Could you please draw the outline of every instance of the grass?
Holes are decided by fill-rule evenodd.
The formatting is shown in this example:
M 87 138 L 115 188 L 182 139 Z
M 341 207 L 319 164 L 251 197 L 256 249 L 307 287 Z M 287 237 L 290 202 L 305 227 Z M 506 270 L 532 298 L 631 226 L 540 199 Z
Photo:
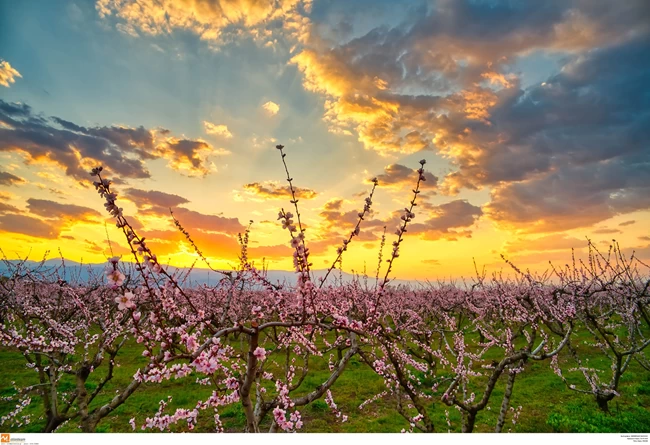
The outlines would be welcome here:
M 528 363 L 524 372 L 517 377 L 511 403 L 514 408 L 521 405 L 523 409 L 517 424 L 513 425 L 509 415 L 504 431 L 523 432 L 622 432 L 650 432 L 650 374 L 635 363 L 623 376 L 620 389 L 621 395 L 611 402 L 611 414 L 600 413 L 592 397 L 570 391 L 548 366 L 548 361 Z M 384 381 L 357 357 L 353 357 L 345 371 L 332 388 L 334 399 L 341 411 L 350 417 L 347 422 L 341 424 L 322 399 L 300 409 L 305 423 L 304 432 L 397 432 L 410 426 L 395 410 L 396 399 L 389 397 L 382 398 L 359 409 L 361 403 L 384 390 Z M 132 432 L 128 420 L 134 416 L 138 426 L 157 411 L 160 400 L 173 396 L 166 412 L 172 412 L 177 408 L 193 408 L 197 400 L 204 400 L 211 392 L 210 388 L 197 384 L 194 377 L 154 384 L 144 384 L 120 407 L 99 423 L 97 432 Z M 36 373 L 26 368 L 24 358 L 15 351 L 0 348 L 0 362 L 2 366 L 0 385 L 0 396 L 7 396 L 13 393 L 11 380 L 22 386 L 36 383 Z M 118 358 L 121 367 L 116 369 L 115 376 L 91 407 L 110 400 L 115 390 L 126 385 L 137 368 L 146 363 L 137 344 L 129 344 L 120 351 Z M 504 376 L 490 398 L 489 410 L 483 410 L 477 417 L 475 432 L 492 432 L 496 423 L 504 388 Z M 438 431 L 447 432 L 445 410 L 449 411 L 453 431 L 460 431 L 460 412 L 438 402 L 431 405 L 430 413 Z M 219 413 L 226 431 L 241 432 L 245 424 L 244 414 L 239 404 L 221 408 Z M 312 374 L 308 375 L 298 395 L 314 389 L 328 377 L 327 362 L 313 360 Z M 39 396 L 35 396 L 31 405 L 23 412 L 33 415 L 33 423 L 13 430 L 23 432 L 40 432 L 44 424 Z M 211 432 L 214 428 L 211 410 L 200 414 L 196 432 Z M 4 415 L 13 409 L 13 403 L 0 400 L 0 415 Z M 594 351 L 588 351 L 591 364 L 601 362 L 601 356 Z M 76 425 L 69 424 L 61 427 L 58 432 L 78 432 Z M 73 380 L 64 378 L 60 384 L 61 389 L 72 389 Z M 476 388 L 477 395 L 482 395 L 480 383 Z M 88 384 L 89 389 L 97 384 L 91 379 Z M 575 382 L 580 383 L 580 376 L 574 375 Z M 562 354 L 560 361 L 568 359 Z

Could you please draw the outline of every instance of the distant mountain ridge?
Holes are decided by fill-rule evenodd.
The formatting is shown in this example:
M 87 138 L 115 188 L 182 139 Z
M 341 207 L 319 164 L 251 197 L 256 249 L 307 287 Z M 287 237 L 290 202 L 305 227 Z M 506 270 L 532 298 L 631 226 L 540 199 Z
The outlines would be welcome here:
M 58 272 L 60 278 L 70 282 L 87 282 L 92 278 L 101 277 L 105 272 L 107 263 L 81 263 L 69 260 L 62 261 L 60 258 L 43 261 L 40 271 L 48 273 Z M 191 286 L 202 285 L 214 285 L 221 279 L 221 275 L 209 269 L 201 268 L 193 268 L 184 284 Z M 273 284 L 285 284 L 291 286 L 295 285 L 297 281 L 297 274 L 291 271 L 275 270 L 268 270 L 265 277 Z M 18 265 L 23 260 L 0 261 L 0 275 L 7 275 L 10 268 L 7 264 Z M 327 280 L 327 284 L 339 284 L 341 272 L 333 269 Z M 42 264 L 38 261 L 28 260 L 24 262 L 24 266 L 30 270 L 34 270 Z M 327 270 L 316 270 L 311 272 L 316 282 L 327 274 Z M 390 281 L 394 284 L 418 285 L 419 281 L 400 280 Z M 188 268 L 179 268 L 172 266 L 163 266 L 170 273 L 188 270 Z M 343 271 L 342 276 L 344 282 L 351 282 L 356 276 Z M 369 288 L 375 285 L 375 276 L 367 278 Z M 119 267 L 134 267 L 134 263 L 126 262 L 121 262 Z M 359 280 L 363 283 L 364 277 L 360 275 Z

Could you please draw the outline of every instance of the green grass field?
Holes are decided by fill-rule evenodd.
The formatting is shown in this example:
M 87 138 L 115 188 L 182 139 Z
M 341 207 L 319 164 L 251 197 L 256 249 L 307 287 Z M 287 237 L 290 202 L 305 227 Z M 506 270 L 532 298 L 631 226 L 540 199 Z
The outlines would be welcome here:
M 552 371 L 546 361 L 528 363 L 524 372 L 517 377 L 511 404 L 514 408 L 521 405 L 523 409 L 517 423 L 513 425 L 509 415 L 504 431 L 523 432 L 650 432 L 650 374 L 634 362 L 622 377 L 621 396 L 610 402 L 610 414 L 600 413 L 593 398 L 570 391 Z M 305 424 L 302 432 L 398 432 L 403 428 L 408 429 L 408 424 L 395 410 L 396 398 L 387 396 L 365 406 L 362 411 L 358 408 L 361 403 L 384 390 L 383 380 L 355 356 L 332 389 L 335 401 L 349 420 L 343 424 L 339 422 L 323 400 L 318 400 L 301 410 Z M 172 396 L 167 412 L 180 408 L 193 408 L 197 400 L 203 400 L 211 393 L 210 388 L 195 383 L 196 376 L 156 384 L 143 384 L 125 403 L 98 424 L 97 432 L 131 432 L 130 418 L 135 417 L 138 427 L 158 410 L 159 400 Z M 0 361 L 2 368 L 0 383 L 0 397 L 13 394 L 11 380 L 19 386 L 37 383 L 35 372 L 26 368 L 24 358 L 15 351 L 0 348 Z M 147 363 L 135 345 L 127 345 L 118 355 L 119 367 L 113 379 L 93 404 L 100 404 L 110 399 L 115 389 L 126 385 L 137 368 Z M 490 399 L 490 409 L 479 413 L 475 432 L 492 432 L 496 423 L 504 387 L 503 378 Z M 448 432 L 444 410 L 449 410 L 453 433 L 460 431 L 460 413 L 437 401 L 431 408 L 437 431 Z M 220 414 L 227 432 L 241 432 L 246 421 L 239 405 L 222 408 Z M 328 377 L 326 360 L 313 360 L 312 371 L 307 377 L 298 395 L 314 389 Z M 32 423 L 14 430 L 24 432 L 39 432 L 43 425 L 40 397 L 35 396 L 31 405 L 23 412 L 33 414 Z M 200 413 L 196 432 L 210 432 L 214 429 L 212 410 Z M 5 415 L 14 407 L 13 403 L 0 401 L 0 415 Z M 79 431 L 75 424 L 65 424 L 56 431 L 67 432 Z M 73 381 L 63 379 L 59 389 L 72 388 Z M 594 365 L 603 358 L 594 351 L 589 361 Z M 582 377 L 574 373 L 569 373 L 578 385 Z M 92 376 L 87 389 L 93 390 Z M 483 393 L 479 384 L 477 393 Z M 105 371 L 99 370 L 97 378 Z

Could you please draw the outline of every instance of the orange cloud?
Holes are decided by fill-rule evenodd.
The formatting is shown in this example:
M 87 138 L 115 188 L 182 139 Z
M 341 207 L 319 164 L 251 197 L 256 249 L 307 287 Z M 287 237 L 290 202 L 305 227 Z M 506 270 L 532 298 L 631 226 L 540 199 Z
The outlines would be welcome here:
M 167 160 L 170 168 L 183 172 L 191 176 L 203 176 L 216 169 L 209 156 L 230 154 L 227 150 L 216 148 L 204 140 L 183 138 L 172 136 L 170 131 L 160 128 L 153 130 L 142 127 L 115 126 L 84 127 L 57 117 L 44 118 L 33 113 L 31 107 L 25 104 L 4 102 L 0 98 L 0 152 L 20 152 L 27 162 L 49 163 L 65 169 L 65 174 L 84 181 L 89 178 L 88 170 L 101 164 L 110 172 L 117 175 L 110 178 L 116 181 L 122 178 L 148 178 L 150 174 L 145 164 L 146 161 L 162 158 Z
M 204 127 L 207 134 L 218 136 L 227 139 L 231 139 L 233 136 L 226 125 L 217 125 L 207 121 L 203 121 Z
M 22 211 L 16 207 L 12 205 L 3 203 L 4 202 L 0 202 L 0 214 L 11 213 L 22 213 Z
M 262 183 L 257 182 L 246 184 L 243 187 L 246 192 L 251 195 L 266 199 L 292 199 L 291 191 L 289 186 L 280 186 L 277 182 L 271 181 L 267 181 Z M 301 199 L 313 199 L 317 196 L 317 192 L 306 188 L 294 187 L 294 193 L 296 198 Z
M 436 206 L 429 205 L 425 206 L 428 211 L 427 219 L 423 222 L 415 222 L 411 224 L 408 230 L 411 235 L 419 235 L 422 239 L 431 240 L 445 239 L 451 241 L 456 241 L 459 237 L 470 238 L 472 234 L 470 228 L 476 223 L 483 213 L 480 207 L 473 205 L 466 200 L 456 200 Z M 416 214 L 417 221 L 421 219 Z
M 174 208 L 180 205 L 189 203 L 190 201 L 178 195 L 152 190 L 145 190 L 133 188 L 128 188 L 123 191 L 123 197 L 135 204 L 140 212 L 145 213 L 150 213 L 160 215 L 167 214 L 169 208 Z
M 0 231 L 47 239 L 57 239 L 63 230 L 78 223 L 99 224 L 102 216 L 96 211 L 86 207 L 70 204 L 65 204 L 48 200 L 29 198 L 27 202 L 27 208 L 30 214 L 38 216 L 38 218 L 28 215 L 14 206 L 0 202 Z
M 93 209 L 72 204 L 64 204 L 53 201 L 47 200 L 31 198 L 27 200 L 29 212 L 47 219 L 56 219 L 61 221 L 70 222 L 100 223 L 101 214 Z
M 6 61 L 0 59 L 0 85 L 8 88 L 11 84 L 15 83 L 15 78 L 17 77 L 22 78 L 21 74 Z
M 510 88 L 513 84 L 513 79 L 516 79 L 516 76 L 509 74 L 508 75 L 501 73 L 493 71 L 489 71 L 487 72 L 481 73 L 481 77 L 485 78 L 490 84 L 502 87 L 503 88 Z
M 341 199 L 334 198 L 329 200 L 324 204 L 323 209 L 327 211 L 336 211 L 341 210 L 344 201 L 345 200 Z M 366 192 L 364 191 L 361 196 L 365 196 Z
M 378 187 L 387 187 L 401 190 L 402 189 L 414 188 L 414 187 L 419 175 L 416 170 L 399 164 L 390 164 L 384 168 L 384 173 L 377 175 L 376 177 L 379 182 Z M 421 189 L 425 190 L 437 188 L 438 178 L 431 173 L 425 171 L 424 175 L 425 181 L 421 182 Z
M 0 217 L 0 231 L 25 235 L 39 238 L 52 239 L 56 239 L 60 232 L 59 228 L 54 225 L 44 221 L 39 218 L 34 218 L 29 216 L 17 214 L 2 214 Z
M 0 171 L 0 185 L 12 185 L 24 183 L 25 181 L 24 179 L 7 172 L 4 172 Z
M 324 120 L 334 134 L 351 135 L 355 132 L 366 149 L 374 150 L 384 155 L 395 153 L 412 153 L 432 148 L 432 142 L 449 126 L 446 120 L 453 117 L 454 121 L 471 120 L 485 121 L 490 116 L 490 110 L 496 103 L 494 90 L 473 84 L 455 93 L 449 93 L 445 96 L 435 95 L 421 95 L 415 96 L 402 93 L 403 88 L 402 69 L 395 61 L 387 60 L 388 55 L 374 54 L 385 62 L 386 73 L 375 72 L 373 64 L 364 65 L 365 58 L 355 56 L 355 51 L 382 51 L 381 44 L 372 42 L 369 47 L 355 48 L 352 42 L 346 47 L 323 50 L 307 49 L 290 59 L 304 75 L 303 82 L 304 89 L 326 95 Z
M 246 34 L 265 43 L 274 41 L 274 31 L 283 28 L 272 24 L 282 23 L 289 37 L 300 40 L 307 31 L 301 11 L 309 11 L 311 1 L 288 0 L 112 0 L 98 0 L 96 6 L 99 16 L 106 21 L 112 16 L 117 22 L 115 26 L 119 31 L 132 36 L 169 34 L 176 30 L 190 31 L 216 49 L 227 41 Z
M 245 228 L 237 218 L 232 218 L 216 215 L 209 215 L 180 207 L 174 210 L 174 215 L 182 224 L 187 230 L 201 230 L 207 232 L 224 233 L 232 235 L 243 232 Z
M 280 109 L 279 105 L 271 101 L 268 101 L 262 105 L 262 107 L 266 112 L 267 114 L 271 116 L 275 116 L 280 110 Z
M 180 221 L 183 227 L 193 235 L 195 231 L 213 232 L 224 233 L 233 235 L 244 231 L 245 227 L 241 224 L 237 218 L 231 218 L 218 215 L 205 214 L 179 206 L 190 203 L 190 201 L 185 198 L 178 195 L 152 190 L 146 190 L 131 188 L 124 189 L 124 198 L 134 203 L 141 214 L 146 215 L 159 216 L 167 219 L 171 222 L 171 216 L 169 212 L 171 208 L 176 219 Z
M 186 172 L 190 176 L 204 176 L 212 171 L 216 171 L 216 166 L 207 158 L 211 155 L 226 155 L 231 153 L 229 151 L 221 148 L 215 148 L 205 141 L 199 139 L 195 140 L 181 139 L 173 137 L 167 137 L 164 141 L 156 147 L 156 152 L 159 156 L 169 160 L 169 166 L 175 170 Z

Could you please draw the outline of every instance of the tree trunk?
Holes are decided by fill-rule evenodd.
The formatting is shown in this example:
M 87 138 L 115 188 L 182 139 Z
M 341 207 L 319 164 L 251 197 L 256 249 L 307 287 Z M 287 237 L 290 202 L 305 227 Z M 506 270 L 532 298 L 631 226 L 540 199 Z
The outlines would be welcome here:
M 81 422 L 81 428 L 82 432 L 87 433 L 92 433 L 96 432 L 96 429 L 98 421 L 92 416 L 91 416 L 84 418 Z
M 502 403 L 495 431 L 497 433 L 501 433 L 505 424 L 505 420 L 509 406 L 516 377 L 517 373 L 511 373 L 508 378 Z M 524 366 L 525 359 L 523 359 L 519 362 L 518 367 Z
M 258 347 L 259 338 L 259 334 L 256 330 L 253 334 L 249 335 L 249 346 L 246 375 L 239 390 L 241 403 L 246 417 L 246 432 L 253 433 L 260 433 L 259 429 L 250 395 L 251 388 L 255 379 L 255 374 L 257 370 L 257 359 L 254 354 L 255 349 Z
M 476 415 L 477 413 L 474 411 L 468 411 L 464 417 L 462 427 L 462 433 L 472 433 L 475 425 Z
M 608 405 L 608 402 L 613 399 L 613 395 L 609 395 L 605 396 L 601 395 L 597 395 L 596 397 L 596 401 L 600 409 L 604 412 L 609 414 L 610 413 Z
M 97 423 L 90 420 L 88 405 L 88 394 L 86 384 L 87 379 L 90 373 L 90 369 L 84 365 L 79 368 L 76 374 L 76 391 L 78 410 L 81 417 L 80 425 L 82 432 L 88 433 L 89 432 L 94 432 L 94 428 Z
M 48 420 L 46 425 L 43 431 L 45 433 L 51 433 L 55 431 L 61 424 L 65 422 L 66 418 L 65 417 L 55 416 L 48 416 Z

